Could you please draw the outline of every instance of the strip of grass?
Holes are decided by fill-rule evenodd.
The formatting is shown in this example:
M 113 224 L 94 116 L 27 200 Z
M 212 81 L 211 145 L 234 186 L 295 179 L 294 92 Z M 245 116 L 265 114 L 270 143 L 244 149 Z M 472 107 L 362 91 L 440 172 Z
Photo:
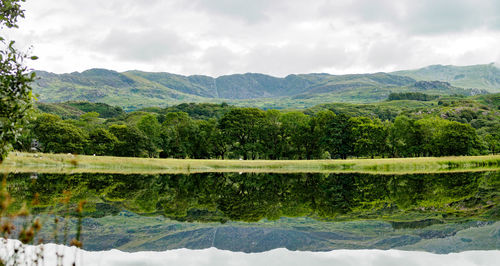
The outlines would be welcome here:
M 500 155 L 480 156 L 407 158 L 374 159 L 324 160 L 213 160 L 181 159 L 162 159 L 98 156 L 91 156 L 63 154 L 24 153 L 12 152 L 0 167 L 0 172 L 29 172 L 52 173 L 77 173 L 81 172 L 100 173 L 135 173 L 140 174 L 175 173 L 224 172 L 318 172 L 350 172 L 395 174 L 449 172 L 478 171 L 500 170 Z

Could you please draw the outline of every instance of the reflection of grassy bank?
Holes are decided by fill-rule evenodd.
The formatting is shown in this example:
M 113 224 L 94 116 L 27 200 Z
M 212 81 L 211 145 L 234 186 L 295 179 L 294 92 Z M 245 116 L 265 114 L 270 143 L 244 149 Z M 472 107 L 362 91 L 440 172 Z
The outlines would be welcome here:
M 61 154 L 47 154 L 11 153 L 0 167 L 0 172 L 16 172 L 65 173 L 84 172 L 107 173 L 175 173 L 219 172 L 340 172 L 387 173 L 427 173 L 449 171 L 479 171 L 500 169 L 500 155 L 478 156 L 443 157 L 407 158 L 377 159 L 323 160 L 253 160 L 249 161 L 233 160 L 205 160 L 183 159 L 163 159 L 135 158 L 100 156 L 77 156 Z

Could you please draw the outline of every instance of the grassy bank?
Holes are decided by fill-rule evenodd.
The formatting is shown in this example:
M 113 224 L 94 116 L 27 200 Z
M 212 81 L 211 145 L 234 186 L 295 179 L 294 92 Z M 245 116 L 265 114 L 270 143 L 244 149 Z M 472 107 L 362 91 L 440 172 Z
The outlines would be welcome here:
M 142 173 L 146 174 L 163 173 L 187 173 L 210 172 L 331 172 L 353 172 L 394 174 L 415 173 L 428 173 L 448 171 L 477 171 L 500 170 L 500 155 L 480 156 L 445 157 L 374 159 L 326 160 L 251 160 L 247 161 L 237 160 L 206 160 L 184 159 L 158 159 L 100 156 L 90 156 L 62 154 L 22 153 L 12 152 L 0 167 L 0 172 L 72 173 L 86 172 L 105 173 Z

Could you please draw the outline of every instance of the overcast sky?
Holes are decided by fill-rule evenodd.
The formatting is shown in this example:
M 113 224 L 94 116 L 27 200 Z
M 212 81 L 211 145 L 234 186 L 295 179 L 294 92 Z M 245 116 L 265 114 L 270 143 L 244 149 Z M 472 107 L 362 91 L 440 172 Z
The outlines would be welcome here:
M 236 73 L 257 72 L 280 76 L 295 73 L 325 72 L 334 74 L 388 71 L 421 67 L 433 64 L 467 65 L 500 62 L 500 1 L 493 0 L 292 0 L 71 0 L 28 0 L 24 5 L 26 16 L 19 28 L 9 34 L 23 50 L 32 45 L 34 54 L 41 58 L 29 66 L 58 73 L 86 70 L 90 68 L 105 68 L 121 71 L 136 69 L 184 74 L 205 74 L 215 76 Z

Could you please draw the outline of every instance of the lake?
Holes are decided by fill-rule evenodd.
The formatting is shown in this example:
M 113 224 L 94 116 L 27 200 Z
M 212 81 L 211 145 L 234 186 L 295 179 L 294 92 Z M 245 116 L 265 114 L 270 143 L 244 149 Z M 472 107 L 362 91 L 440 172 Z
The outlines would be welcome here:
M 411 260 L 416 264 L 490 265 L 500 258 L 500 171 L 485 172 L 385 175 L 351 173 L 337 174 L 301 173 L 297 174 L 259 173 L 213 173 L 145 175 L 95 174 L 57 174 L 11 173 L 7 175 L 7 189 L 15 200 L 13 208 L 21 206 L 22 202 L 38 202 L 32 209 L 32 216 L 14 220 L 18 228 L 35 216 L 43 220 L 43 226 L 37 238 L 51 243 L 66 244 L 76 235 L 76 228 L 81 227 L 83 248 L 90 252 L 82 253 L 88 263 L 98 258 L 107 263 L 100 265 L 124 265 L 115 260 L 130 257 L 125 261 L 143 260 L 153 265 L 170 260 L 175 264 L 196 265 L 219 265 L 233 254 L 233 259 L 247 265 L 258 265 L 263 260 L 282 259 L 282 263 L 303 262 L 310 265 L 361 263 L 383 262 L 400 264 L 405 260 Z M 86 201 L 82 213 L 74 211 L 80 201 Z

